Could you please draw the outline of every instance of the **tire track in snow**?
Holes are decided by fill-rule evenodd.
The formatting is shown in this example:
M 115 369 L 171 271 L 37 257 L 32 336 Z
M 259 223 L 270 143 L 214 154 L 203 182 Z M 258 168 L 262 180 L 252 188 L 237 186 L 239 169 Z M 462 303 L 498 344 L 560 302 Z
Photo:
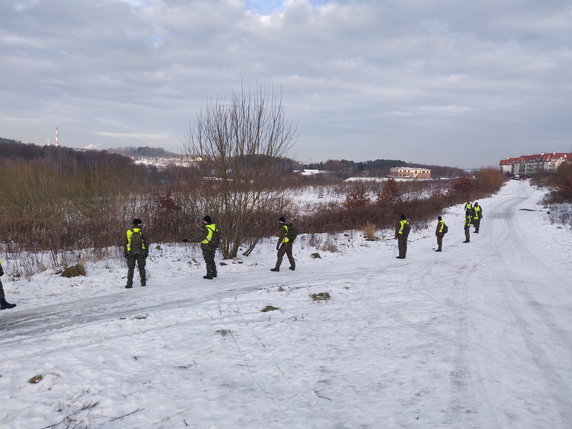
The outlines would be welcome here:
M 524 191 L 516 198 L 501 205 L 505 215 L 498 216 L 500 227 L 498 240 L 506 244 L 502 250 L 498 248 L 496 256 L 510 272 L 510 277 L 503 278 L 500 285 L 506 306 L 510 311 L 516 323 L 516 326 L 529 354 L 529 358 L 542 376 L 546 393 L 550 396 L 562 423 L 562 427 L 566 427 L 572 420 L 572 403 L 569 386 L 572 379 L 558 367 L 543 345 L 539 341 L 538 332 L 541 328 L 544 332 L 540 338 L 552 345 L 560 347 L 569 357 L 568 363 L 572 360 L 572 341 L 568 332 L 560 328 L 548 311 L 532 294 L 528 286 L 531 282 L 537 285 L 545 284 L 553 288 L 557 285 L 566 290 L 566 284 L 543 260 L 544 256 L 528 247 L 528 240 L 524 237 L 514 214 L 523 201 L 530 201 L 530 191 L 527 198 L 523 198 Z M 510 269 L 510 267 L 526 266 L 526 275 Z M 513 252 L 508 243 L 512 243 L 512 248 L 517 247 L 520 252 Z M 542 417 L 538 416 L 538 424 L 543 425 Z M 526 278 L 532 274 L 537 279 Z M 543 410 L 546 414 L 549 410 Z M 543 290 L 544 295 L 548 292 Z

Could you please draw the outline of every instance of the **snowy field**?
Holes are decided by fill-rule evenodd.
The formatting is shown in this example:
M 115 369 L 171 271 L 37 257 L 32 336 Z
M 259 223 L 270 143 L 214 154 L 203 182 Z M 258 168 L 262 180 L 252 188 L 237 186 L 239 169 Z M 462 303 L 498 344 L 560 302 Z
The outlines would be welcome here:
M 309 246 L 317 241 L 303 236 L 295 245 L 296 271 L 269 272 L 275 260 L 274 241 L 263 244 L 249 257 L 219 267 L 219 278 L 209 281 L 201 279 L 204 269 L 196 247 L 185 245 L 162 246 L 162 250 L 153 249 L 148 266 L 150 277 L 147 288 L 124 289 L 126 268 L 114 260 L 88 265 L 87 278 L 65 279 L 47 271 L 23 282 L 2 277 L 8 300 L 19 305 L 15 309 L 0 311 L 0 428 L 302 428 L 467 428 L 564 429 L 572 426 L 572 231 L 551 222 L 548 214 L 536 203 L 543 195 L 525 182 L 510 181 L 495 197 L 479 201 L 485 212 L 480 234 L 472 234 L 471 243 L 463 244 L 462 207 L 453 207 L 443 215 L 449 227 L 442 253 L 435 253 L 434 227 L 411 234 L 407 259 L 396 260 L 397 248 L 390 231 L 378 231 L 379 241 L 368 242 L 356 231 L 321 240 L 337 247 L 337 253 Z M 330 300 L 315 301 L 311 294 L 329 293 Z M 10 261 L 5 261 L 5 270 L 10 273 Z M 262 312 L 269 305 L 276 310 Z
M 382 184 L 388 180 L 388 178 L 367 178 L 353 177 L 345 180 L 343 184 L 319 186 L 308 186 L 301 188 L 288 189 L 285 193 L 286 198 L 290 200 L 289 208 L 294 212 L 307 214 L 317 212 L 328 206 L 332 205 L 344 204 L 349 193 L 355 190 L 355 185 L 362 183 L 366 185 L 380 185 L 378 186 L 366 186 L 366 196 L 372 201 L 376 201 L 378 192 L 382 191 Z M 445 180 L 410 179 L 396 178 L 395 181 L 399 183 L 400 198 L 404 200 L 430 198 L 433 192 L 445 192 L 450 188 L 450 184 Z

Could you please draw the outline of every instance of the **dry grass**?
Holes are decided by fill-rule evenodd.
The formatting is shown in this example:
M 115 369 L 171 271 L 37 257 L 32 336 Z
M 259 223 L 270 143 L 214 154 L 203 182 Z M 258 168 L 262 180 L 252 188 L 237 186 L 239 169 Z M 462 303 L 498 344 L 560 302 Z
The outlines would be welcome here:
M 377 229 L 375 224 L 371 222 L 367 221 L 363 229 L 364 236 L 367 241 L 376 241 L 377 237 L 375 236 L 376 230 Z
M 330 294 L 327 292 L 323 292 L 319 293 L 309 295 L 314 302 L 325 302 L 330 300 L 331 298 Z
M 65 267 L 59 272 L 56 273 L 60 274 L 63 277 L 69 278 L 81 276 L 86 276 L 86 270 L 84 265 L 79 263 L 73 266 Z

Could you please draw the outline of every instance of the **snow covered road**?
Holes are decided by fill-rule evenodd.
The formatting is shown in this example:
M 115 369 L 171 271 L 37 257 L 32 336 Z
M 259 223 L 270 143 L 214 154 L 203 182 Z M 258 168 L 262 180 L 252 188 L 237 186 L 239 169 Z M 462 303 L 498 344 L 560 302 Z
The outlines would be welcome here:
M 72 427 L 111 428 L 569 428 L 572 421 L 572 355 L 571 230 L 551 224 L 537 202 L 542 194 L 524 182 L 510 182 L 494 197 L 479 201 L 485 212 L 480 234 L 472 234 L 471 243 L 464 244 L 462 207 L 451 208 L 444 216 L 449 228 L 442 253 L 434 253 L 434 228 L 412 234 L 407 260 L 395 260 L 395 240 L 366 241 L 356 233 L 336 237 L 337 253 L 320 252 L 322 259 L 309 258 L 315 250 L 302 240 L 297 245 L 298 271 L 268 272 L 274 261 L 273 242 L 263 246 L 244 263 L 221 266 L 218 280 L 203 281 L 198 268 L 181 267 L 179 249 L 166 250 L 148 266 L 153 276 L 148 287 L 122 290 L 111 276 L 125 269 L 88 271 L 88 282 L 71 289 L 69 281 L 50 279 L 51 298 L 45 298 L 40 278 L 29 283 L 6 283 L 7 292 L 16 292 L 18 308 L 0 313 L 0 427 L 15 428 Z M 332 299 L 317 303 L 309 295 L 327 291 Z M 44 378 L 35 385 L 28 382 L 35 374 Z M 268 305 L 278 310 L 261 312 Z

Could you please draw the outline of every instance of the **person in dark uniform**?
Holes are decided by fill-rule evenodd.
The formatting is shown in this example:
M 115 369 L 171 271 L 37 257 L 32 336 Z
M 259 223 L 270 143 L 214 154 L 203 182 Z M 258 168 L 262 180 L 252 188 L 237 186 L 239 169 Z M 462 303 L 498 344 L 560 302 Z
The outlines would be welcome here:
M 464 225 L 465 237 L 465 241 L 462 243 L 466 243 L 470 242 L 470 228 L 472 225 L 472 215 L 470 211 L 466 211 Z
M 147 239 L 143 233 L 141 219 L 133 219 L 133 227 L 127 230 L 125 235 L 124 250 L 124 255 L 127 261 L 128 271 L 126 288 L 132 288 L 135 265 L 137 264 L 140 277 L 141 287 L 146 286 L 146 274 L 145 269 L 149 248 L 149 244 Z
M 480 224 L 483 217 L 483 213 L 482 208 L 478 203 L 479 202 L 475 202 L 473 209 L 473 217 L 474 233 L 479 233 L 480 228 Z
M 447 233 L 448 229 L 448 228 L 444 221 L 443 221 L 441 216 L 438 216 L 438 222 L 436 228 L 436 234 L 438 247 L 435 251 L 440 252 L 442 251 L 443 238 L 446 233 Z
M 212 221 L 211 217 L 207 215 L 203 219 L 203 234 L 200 241 L 201 248 L 206 265 L 206 275 L 202 277 L 205 279 L 212 279 L 217 277 L 217 270 L 214 258 L 217 250 L 220 238 L 219 230 Z
M 465 212 L 469 212 L 471 215 L 472 217 L 474 208 L 472 204 L 472 203 L 468 201 L 464 206 Z
M 402 214 L 399 221 L 397 222 L 395 232 L 395 237 L 398 241 L 399 256 L 396 257 L 399 259 L 405 259 L 407 251 L 407 240 L 410 230 L 410 224 L 405 215 Z
M 5 298 L 5 294 L 3 289 L 3 285 L 0 279 L 0 310 L 9 309 L 16 307 L 16 304 L 8 303 Z M 2 261 L 0 258 L 0 277 L 4 275 L 4 273 L 1 263 L 2 265 Z
M 287 255 L 290 265 L 289 269 L 294 271 L 296 266 L 292 251 L 294 239 L 292 238 L 291 231 L 293 231 L 294 226 L 291 223 L 287 224 L 285 217 L 281 217 L 277 220 L 279 225 L 278 242 L 276 248 L 277 252 L 277 259 L 275 267 L 270 270 L 274 272 L 278 272 L 283 259 L 284 255 Z

